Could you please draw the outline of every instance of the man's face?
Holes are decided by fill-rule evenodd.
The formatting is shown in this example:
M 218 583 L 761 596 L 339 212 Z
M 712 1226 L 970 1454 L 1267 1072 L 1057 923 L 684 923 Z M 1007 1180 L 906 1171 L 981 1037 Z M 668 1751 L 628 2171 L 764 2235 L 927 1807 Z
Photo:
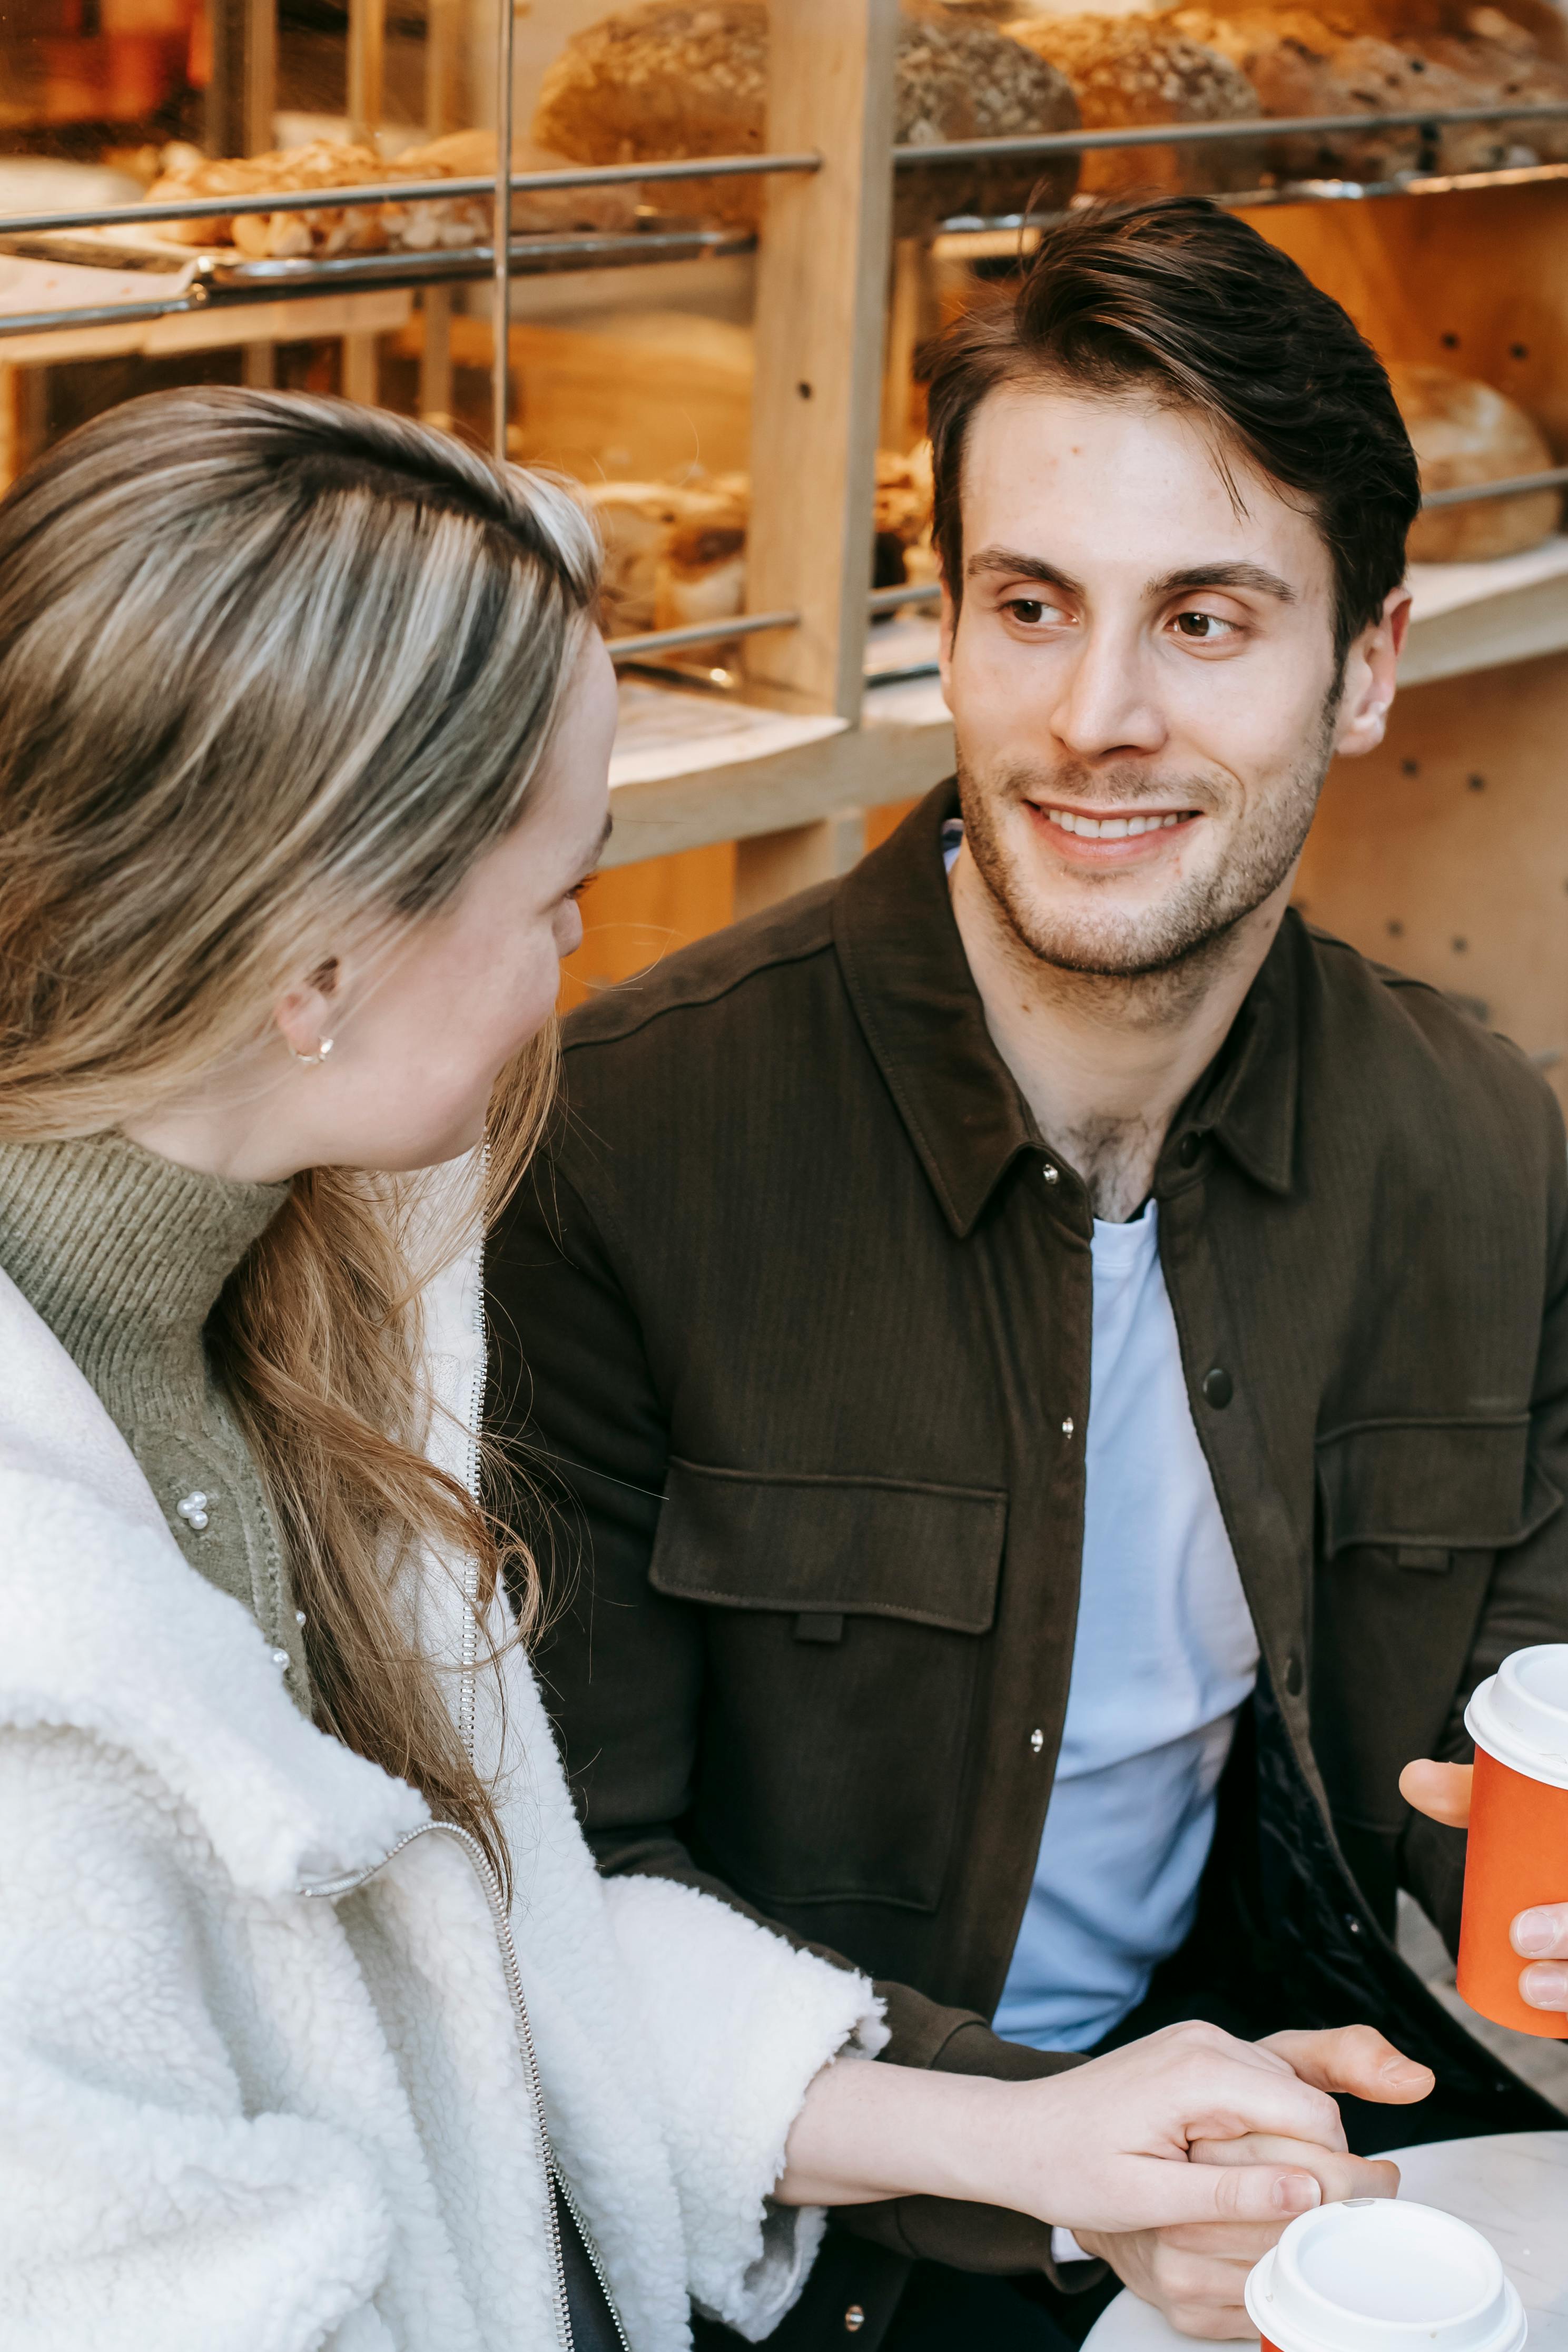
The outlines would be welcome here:
M 1356 639 L 1341 682 L 1333 655 L 1333 572 L 1317 526 L 1233 449 L 1223 454 L 1201 421 L 1136 396 L 1093 401 L 1062 390 L 1007 389 L 988 396 L 972 421 L 963 478 L 964 584 L 960 615 L 945 605 L 944 679 L 955 719 L 967 843 L 1009 928 L 1035 956 L 1063 968 L 1117 975 L 1167 970 L 1288 885 L 1333 751 L 1368 750 L 1381 736 L 1402 616 Z

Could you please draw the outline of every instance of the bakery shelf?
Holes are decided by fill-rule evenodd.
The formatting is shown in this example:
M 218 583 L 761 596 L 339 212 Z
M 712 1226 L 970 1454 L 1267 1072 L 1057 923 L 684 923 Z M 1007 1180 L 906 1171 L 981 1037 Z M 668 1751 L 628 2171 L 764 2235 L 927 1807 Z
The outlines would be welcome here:
M 234 312 L 250 305 L 330 299 L 369 289 L 405 289 L 489 280 L 494 271 L 494 250 L 488 245 L 440 249 L 351 254 L 320 258 L 246 259 L 212 251 L 187 257 L 182 267 L 169 249 L 88 244 L 85 237 L 31 234 L 0 237 L 0 257 L 38 264 L 68 280 L 72 271 L 119 272 L 130 284 L 138 273 L 173 278 L 175 289 L 154 299 L 57 303 L 21 312 L 0 308 L 0 357 L 20 356 L 4 350 L 4 340 L 75 328 L 84 330 L 194 312 Z M 512 238 L 510 267 L 514 278 L 726 256 L 752 249 L 756 239 L 747 230 L 685 224 L 652 226 L 622 235 L 555 233 Z

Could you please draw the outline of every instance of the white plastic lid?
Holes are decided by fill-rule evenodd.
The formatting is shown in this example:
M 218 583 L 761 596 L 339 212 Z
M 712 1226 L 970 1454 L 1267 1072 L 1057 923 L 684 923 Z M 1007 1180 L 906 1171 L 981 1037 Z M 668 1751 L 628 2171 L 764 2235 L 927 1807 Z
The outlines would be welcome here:
M 1543 1644 L 1518 1651 L 1506 1659 L 1499 1673 L 1479 1685 L 1467 1707 L 1465 1723 L 1474 1739 L 1498 1760 L 1522 1774 L 1552 1786 L 1568 1788 L 1568 1644 Z
M 1252 2324 L 1281 2352 L 1520 2352 L 1529 2329 L 1521 2301 L 1494 2249 L 1476 2230 L 1443 2211 L 1398 2200 L 1354 2200 L 1325 2205 L 1299 2217 L 1249 2273 L 1244 2295 Z

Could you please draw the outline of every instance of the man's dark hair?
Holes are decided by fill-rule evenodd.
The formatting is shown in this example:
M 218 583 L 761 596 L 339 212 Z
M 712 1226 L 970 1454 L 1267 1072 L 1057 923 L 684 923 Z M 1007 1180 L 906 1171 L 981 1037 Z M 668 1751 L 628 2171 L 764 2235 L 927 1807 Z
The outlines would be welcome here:
M 1235 215 L 1203 199 L 1177 197 L 1090 206 L 1047 231 L 1006 300 L 965 313 L 937 341 L 929 384 L 936 543 L 955 601 L 962 594 L 961 479 L 968 427 L 983 398 L 1000 386 L 1057 385 L 1112 396 L 1138 392 L 1197 413 L 1313 516 L 1334 568 L 1336 657 L 1380 614 L 1385 597 L 1404 577 L 1406 536 L 1420 505 L 1417 465 L 1383 365 L 1339 303 L 1313 285 L 1296 263 Z

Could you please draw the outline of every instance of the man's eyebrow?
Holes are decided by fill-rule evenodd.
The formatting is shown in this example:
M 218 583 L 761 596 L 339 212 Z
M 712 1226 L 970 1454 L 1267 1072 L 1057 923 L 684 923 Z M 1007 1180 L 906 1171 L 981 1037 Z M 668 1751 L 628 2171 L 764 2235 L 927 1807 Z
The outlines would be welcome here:
M 969 557 L 965 565 L 966 576 L 972 578 L 985 575 L 1023 577 L 1053 586 L 1074 597 L 1083 594 L 1082 584 L 1041 558 L 999 547 L 988 547 Z
M 1287 604 L 1298 601 L 1296 590 L 1286 581 L 1260 566 L 1244 562 L 1218 562 L 1178 570 L 1148 583 L 1145 593 L 1151 601 L 1165 599 L 1173 593 L 1226 588 L 1250 589 Z

